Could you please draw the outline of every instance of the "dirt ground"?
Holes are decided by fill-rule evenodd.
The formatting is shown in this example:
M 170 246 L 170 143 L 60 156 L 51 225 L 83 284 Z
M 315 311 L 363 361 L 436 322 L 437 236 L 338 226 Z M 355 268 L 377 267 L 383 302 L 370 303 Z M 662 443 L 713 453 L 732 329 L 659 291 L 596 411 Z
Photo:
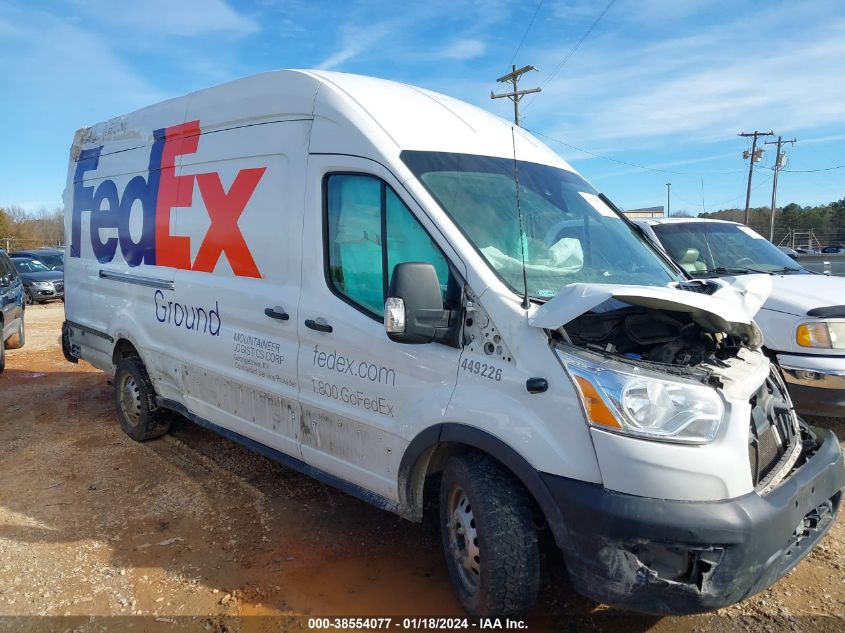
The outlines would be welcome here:
M 412 524 L 312 480 L 179 418 L 168 436 L 139 445 L 121 431 L 115 419 L 108 376 L 83 363 L 74 366 L 63 359 L 59 343 L 64 304 L 56 303 L 28 309 L 26 347 L 8 353 L 6 371 L 0 378 L 0 631 L 249 631 L 308 630 L 308 616 L 392 616 L 394 629 L 404 616 L 463 616 L 449 588 L 435 523 Z M 739 605 L 703 616 L 662 618 L 641 616 L 612 610 L 574 595 L 554 553 L 546 557 L 548 568 L 539 605 L 527 619 L 528 630 L 697 632 L 706 631 L 845 631 L 845 521 L 840 514 L 837 524 L 811 555 L 771 589 Z M 840 437 L 845 437 L 845 423 L 831 424 Z

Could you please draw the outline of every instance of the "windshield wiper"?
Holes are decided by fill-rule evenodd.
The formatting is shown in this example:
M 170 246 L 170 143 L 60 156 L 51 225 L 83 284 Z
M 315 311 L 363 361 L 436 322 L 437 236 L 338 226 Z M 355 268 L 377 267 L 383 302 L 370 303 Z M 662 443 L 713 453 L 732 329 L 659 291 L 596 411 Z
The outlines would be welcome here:
M 720 266 L 704 270 L 687 271 L 692 277 L 703 276 L 713 276 L 739 274 L 745 274 L 761 272 L 766 272 L 744 267 L 724 267 Z
M 748 274 L 752 273 L 761 274 L 767 274 L 771 275 L 789 272 L 798 272 L 802 270 L 801 268 L 784 267 L 775 269 L 766 270 L 750 267 L 720 267 L 722 266 L 700 271 L 692 271 L 688 273 L 692 276 L 706 276 L 732 274 Z

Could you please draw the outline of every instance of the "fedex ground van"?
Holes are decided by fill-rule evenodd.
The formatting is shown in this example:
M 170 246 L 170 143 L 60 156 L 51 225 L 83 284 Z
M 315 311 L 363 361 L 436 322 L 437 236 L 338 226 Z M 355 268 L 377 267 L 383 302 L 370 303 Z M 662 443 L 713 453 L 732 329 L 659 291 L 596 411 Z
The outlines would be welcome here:
M 420 521 L 427 494 L 436 496 L 446 563 L 457 597 L 470 615 L 523 614 L 536 600 L 540 575 L 538 533 L 547 530 L 560 548 L 574 588 L 599 602 L 651 613 L 692 613 L 731 604 L 765 588 L 797 564 L 832 526 L 845 482 L 840 446 L 830 431 L 809 427 L 796 416 L 779 371 L 761 351 L 762 337 L 752 318 L 768 294 L 768 276 L 689 281 L 599 192 L 533 136 L 484 111 L 440 94 L 378 79 L 320 71 L 276 71 L 189 94 L 77 131 L 71 150 L 66 192 L 66 316 L 61 343 L 68 361 L 83 359 L 112 375 L 118 420 L 127 434 L 140 442 L 166 434 L 173 412 L 409 520 Z

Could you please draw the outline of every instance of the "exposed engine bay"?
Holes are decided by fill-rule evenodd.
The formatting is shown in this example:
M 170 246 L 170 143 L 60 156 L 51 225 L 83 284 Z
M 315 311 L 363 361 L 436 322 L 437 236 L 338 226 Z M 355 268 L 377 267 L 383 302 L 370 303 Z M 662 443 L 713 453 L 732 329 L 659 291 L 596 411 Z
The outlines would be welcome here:
M 588 312 L 566 324 L 560 330 L 561 337 L 569 337 L 571 344 L 594 351 L 622 356 L 635 361 L 647 361 L 660 364 L 693 367 L 705 363 L 718 365 L 720 361 L 735 357 L 741 347 L 753 347 L 753 342 L 740 336 L 711 331 L 695 320 L 691 314 L 633 306 L 624 306 L 618 309 L 602 312 Z

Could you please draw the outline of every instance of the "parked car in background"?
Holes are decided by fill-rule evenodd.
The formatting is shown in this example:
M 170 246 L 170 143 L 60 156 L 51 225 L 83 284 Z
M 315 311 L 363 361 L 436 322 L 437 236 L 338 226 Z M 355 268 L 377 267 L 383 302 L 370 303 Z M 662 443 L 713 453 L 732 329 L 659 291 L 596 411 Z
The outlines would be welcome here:
M 778 249 L 792 259 L 797 260 L 799 255 L 798 251 L 786 246 L 777 246 Z
M 649 238 L 662 248 L 693 278 L 732 277 L 756 273 L 772 275 L 772 292 L 755 318 L 763 333 L 768 354 L 777 360 L 789 385 L 789 392 L 798 414 L 825 417 L 845 417 L 845 278 L 817 274 L 807 270 L 757 233 L 743 225 L 727 221 L 691 218 L 637 220 Z
M 827 254 L 838 254 L 845 253 L 845 246 L 841 245 L 831 245 L 822 248 L 820 253 Z
M 5 251 L 0 248 L 0 374 L 5 369 L 5 349 L 16 349 L 22 347 L 25 341 L 24 310 L 24 293 L 22 281 L 20 277 Z
M 39 261 L 46 265 L 51 270 L 63 270 L 64 264 L 64 251 L 58 248 L 54 248 L 40 247 L 40 248 L 25 250 L 19 250 L 11 253 L 12 257 L 22 256 L 26 257 L 30 257 Z
M 820 249 L 813 247 L 796 247 L 796 252 L 800 254 L 820 254 Z
M 21 256 L 15 256 L 10 259 L 23 282 L 26 303 L 42 303 L 51 299 L 64 299 L 64 276 L 62 271 L 52 270 L 40 261 L 31 257 Z

